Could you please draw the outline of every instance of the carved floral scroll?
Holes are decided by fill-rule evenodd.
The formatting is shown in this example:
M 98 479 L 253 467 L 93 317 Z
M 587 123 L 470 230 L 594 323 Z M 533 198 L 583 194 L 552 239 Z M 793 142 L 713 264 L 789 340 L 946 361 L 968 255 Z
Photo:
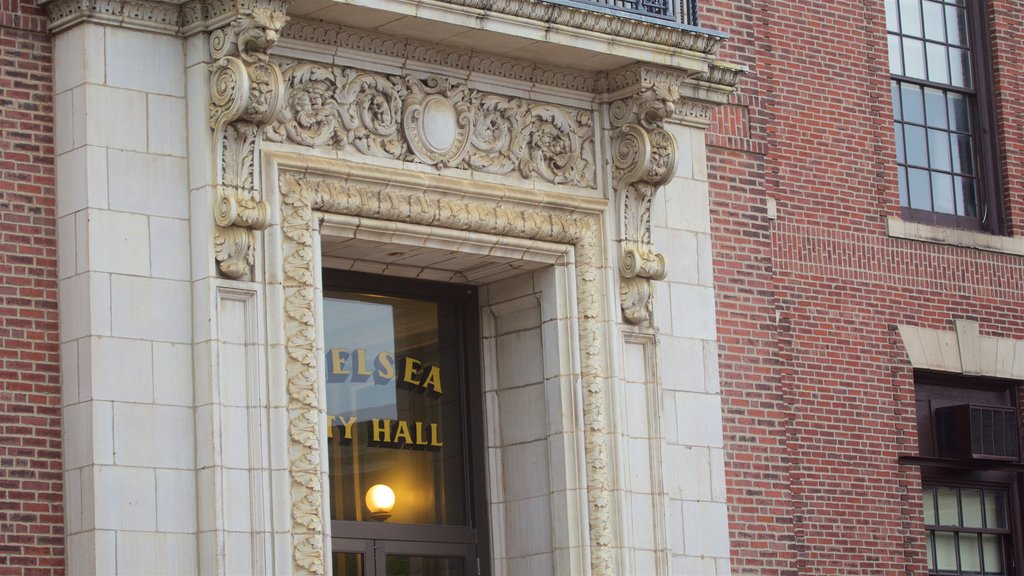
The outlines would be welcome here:
M 227 277 L 238 278 L 247 275 L 254 263 L 254 230 L 263 230 L 268 224 L 268 205 L 260 196 L 256 183 L 257 155 L 260 128 L 276 118 L 283 102 L 283 78 L 277 65 L 269 61 L 268 51 L 275 45 L 280 31 L 287 19 L 282 8 L 258 7 L 247 11 L 226 26 L 212 32 L 210 40 L 210 49 L 214 62 L 210 65 L 211 81 L 210 123 L 220 147 L 221 172 L 217 189 L 215 251 L 219 268 Z
M 286 102 L 276 122 L 264 130 L 264 138 L 271 141 L 342 150 L 352 148 L 367 155 L 443 167 L 451 167 L 502 175 L 511 174 L 527 179 L 535 178 L 554 184 L 596 188 L 593 112 L 483 92 L 444 78 L 389 75 L 310 63 L 296 63 L 285 68 Z
M 627 99 L 615 101 L 611 104 L 613 185 L 617 196 L 619 211 L 619 256 L 621 308 L 626 319 L 634 324 L 649 321 L 652 305 L 652 280 L 662 280 L 666 273 L 666 259 L 654 249 L 651 239 L 651 204 L 656 191 L 674 177 L 677 149 L 674 137 L 664 129 L 664 121 L 673 114 L 679 96 L 676 87 L 670 84 L 656 84 Z

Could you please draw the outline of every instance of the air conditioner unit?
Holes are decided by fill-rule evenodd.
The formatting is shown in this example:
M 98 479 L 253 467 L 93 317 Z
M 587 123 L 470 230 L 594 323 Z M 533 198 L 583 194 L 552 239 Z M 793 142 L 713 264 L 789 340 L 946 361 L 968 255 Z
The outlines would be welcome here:
M 966 460 L 986 460 L 1015 461 L 1019 460 L 1018 435 L 1018 418 L 1015 408 L 966 404 L 936 408 L 934 419 L 938 453 L 940 457 L 955 458 Z

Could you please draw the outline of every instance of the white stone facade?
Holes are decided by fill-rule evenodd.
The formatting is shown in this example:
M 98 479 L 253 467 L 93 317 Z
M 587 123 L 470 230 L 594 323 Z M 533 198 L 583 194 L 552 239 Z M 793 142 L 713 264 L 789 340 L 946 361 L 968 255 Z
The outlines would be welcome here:
M 613 16 L 588 15 L 572 27 L 541 23 L 529 10 L 579 11 L 524 0 L 486 14 L 472 1 L 320 2 L 97 3 L 50 2 L 55 52 L 60 295 L 69 574 L 330 574 L 325 437 L 320 270 L 325 267 L 480 285 L 492 574 L 730 574 L 704 131 L 714 105 L 725 101 L 740 71 L 713 58 L 718 38 L 690 31 L 665 44 L 660 26 L 626 32 Z

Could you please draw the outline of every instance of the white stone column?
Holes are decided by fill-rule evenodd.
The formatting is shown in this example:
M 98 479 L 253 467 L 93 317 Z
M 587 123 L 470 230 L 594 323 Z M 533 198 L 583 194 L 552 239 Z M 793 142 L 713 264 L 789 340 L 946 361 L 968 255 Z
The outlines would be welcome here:
M 195 465 L 192 369 L 192 301 L 190 288 L 189 215 L 186 151 L 184 57 L 182 41 L 173 35 L 92 23 L 84 20 L 58 25 L 55 34 L 55 69 L 60 318 L 64 399 L 64 453 L 69 574 L 193 573 L 196 569 Z

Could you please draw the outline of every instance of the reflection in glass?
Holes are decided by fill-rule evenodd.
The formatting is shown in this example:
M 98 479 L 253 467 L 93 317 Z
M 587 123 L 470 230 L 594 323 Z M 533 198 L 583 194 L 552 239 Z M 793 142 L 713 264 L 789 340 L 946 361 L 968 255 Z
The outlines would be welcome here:
M 934 556 L 932 540 L 933 536 L 932 533 L 927 533 L 925 539 L 926 547 L 927 567 L 930 571 L 935 568 L 935 560 Z
M 922 33 L 920 10 L 920 0 L 900 0 L 900 16 L 901 30 L 902 34 L 921 37 Z
M 927 56 L 928 80 L 937 83 L 948 84 L 949 80 L 949 71 L 947 61 L 947 54 L 945 46 L 939 44 L 927 43 L 926 48 Z
M 897 120 L 902 120 L 902 108 L 901 103 L 899 97 L 899 84 L 895 81 L 891 83 L 892 99 L 894 110 L 894 118 Z
M 334 553 L 332 559 L 332 572 L 333 576 L 363 576 L 363 555 L 355 553 Z
M 905 162 L 904 157 L 903 127 L 903 126 L 896 122 L 894 125 L 894 131 L 896 146 L 897 162 L 901 164 Z
M 896 0 L 885 0 L 885 7 L 887 26 L 887 30 L 891 32 L 898 32 L 898 21 L 897 4 Z
M 942 42 L 945 38 L 944 29 L 943 4 L 929 0 L 924 0 L 922 5 L 924 24 L 924 35 L 926 39 Z
M 948 136 L 948 132 L 937 130 L 928 130 L 928 142 L 930 166 L 932 169 L 950 171 L 950 145 Z
M 955 134 L 951 136 L 953 149 L 952 154 L 952 165 L 953 171 L 964 174 L 972 175 L 974 173 L 973 160 L 973 153 L 971 139 L 969 135 Z
M 396 500 L 388 523 L 468 525 L 463 446 L 462 395 L 457 316 L 453 304 L 350 292 L 326 292 L 324 298 L 324 323 L 327 407 L 331 423 L 328 440 L 332 519 L 352 521 L 373 521 L 365 505 L 365 493 L 374 484 L 386 484 L 394 490 Z
M 900 44 L 900 39 L 898 36 L 890 34 L 888 38 L 889 57 L 890 67 L 890 73 L 896 75 L 902 75 L 902 54 Z
M 949 105 L 950 127 L 954 130 L 962 132 L 970 132 L 970 119 L 968 113 L 968 109 L 967 100 L 965 96 L 953 93 L 947 93 Z
M 924 95 L 927 125 L 931 127 L 940 128 L 948 128 L 948 123 L 946 99 L 943 91 L 931 88 L 924 88 Z
M 462 576 L 466 575 L 465 566 L 465 560 L 460 558 L 396 555 L 388 555 L 386 562 L 386 576 Z
M 930 176 L 928 170 L 912 168 L 908 170 L 909 190 L 910 202 L 909 204 L 911 208 L 931 210 Z
M 911 84 L 901 84 L 901 87 L 904 121 L 913 123 L 924 124 L 925 122 L 924 109 L 921 88 Z
M 924 128 L 907 124 L 904 128 L 904 135 L 906 146 L 907 163 L 912 165 L 926 167 L 928 166 L 928 152 L 926 140 L 926 132 Z
M 933 211 L 947 213 L 951 214 L 955 213 L 955 208 L 952 179 L 952 175 L 936 172 L 931 173 L 932 181 Z
M 962 35 L 961 31 L 964 21 L 963 14 L 963 10 L 953 6 L 946 6 L 946 23 L 947 43 L 957 46 L 962 46 L 965 35 Z
M 904 70 L 904 75 L 913 78 L 926 79 L 924 45 L 923 41 L 904 37 L 903 42 Z
M 968 51 L 956 48 L 949 48 L 949 67 L 950 79 L 949 83 L 956 87 L 969 88 L 972 86 L 971 81 L 971 71 Z

